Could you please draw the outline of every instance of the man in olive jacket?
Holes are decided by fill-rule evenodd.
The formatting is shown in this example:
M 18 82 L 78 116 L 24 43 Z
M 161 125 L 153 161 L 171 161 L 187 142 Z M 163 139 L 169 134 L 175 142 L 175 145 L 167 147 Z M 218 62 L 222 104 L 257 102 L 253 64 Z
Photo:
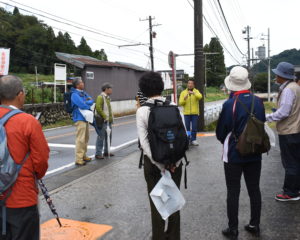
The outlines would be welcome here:
M 195 85 L 193 80 L 189 80 L 187 85 L 187 89 L 181 92 L 179 101 L 179 105 L 183 106 L 184 110 L 184 114 L 185 124 L 187 131 L 191 131 L 191 133 L 190 140 L 192 145 L 197 146 L 199 145 L 197 141 L 196 142 L 197 127 L 199 112 L 199 102 L 202 98 L 202 94 L 195 88 Z
M 111 144 L 112 134 L 112 130 L 113 117 L 111 105 L 111 101 L 109 96 L 112 94 L 112 85 L 108 83 L 104 83 L 102 86 L 102 93 L 97 97 L 96 104 L 96 114 L 100 115 L 103 121 L 102 121 L 101 125 L 96 125 L 99 130 L 99 131 L 96 142 L 96 151 L 95 158 L 98 159 L 103 159 L 105 155 L 106 156 L 108 156 L 108 138 L 107 129 L 110 129 L 110 135 L 109 139 Z M 109 156 L 114 156 L 111 152 Z M 103 146 L 104 148 L 104 155 L 103 154 Z

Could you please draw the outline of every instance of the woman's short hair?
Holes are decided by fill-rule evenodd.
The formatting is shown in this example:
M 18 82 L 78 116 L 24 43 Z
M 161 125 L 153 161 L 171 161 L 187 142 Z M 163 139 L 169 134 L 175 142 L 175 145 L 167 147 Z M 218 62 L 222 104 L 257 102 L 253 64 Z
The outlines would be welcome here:
M 164 89 L 164 83 L 160 74 L 155 72 L 147 72 L 140 78 L 139 83 L 139 87 L 141 91 L 145 96 L 149 98 L 150 97 L 161 95 L 161 94 Z

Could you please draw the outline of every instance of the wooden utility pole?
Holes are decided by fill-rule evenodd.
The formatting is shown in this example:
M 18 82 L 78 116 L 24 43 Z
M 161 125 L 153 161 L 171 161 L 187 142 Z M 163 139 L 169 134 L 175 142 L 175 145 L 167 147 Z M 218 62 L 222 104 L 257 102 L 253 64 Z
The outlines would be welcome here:
M 154 71 L 154 64 L 153 49 L 153 34 L 152 27 L 153 29 L 152 20 L 156 19 L 150 16 L 149 17 L 149 18 L 141 20 L 140 18 L 140 21 L 149 21 L 149 28 L 150 44 L 149 49 L 150 53 L 151 69 L 151 71 Z
M 203 95 L 204 91 L 204 61 L 203 40 L 203 17 L 202 0 L 194 0 L 194 45 L 195 43 L 194 50 L 195 55 L 194 74 L 195 84 L 196 86 Z M 200 113 L 198 125 L 198 131 L 203 131 L 204 129 L 205 124 L 204 119 L 204 95 L 202 99 L 200 102 L 199 107 Z

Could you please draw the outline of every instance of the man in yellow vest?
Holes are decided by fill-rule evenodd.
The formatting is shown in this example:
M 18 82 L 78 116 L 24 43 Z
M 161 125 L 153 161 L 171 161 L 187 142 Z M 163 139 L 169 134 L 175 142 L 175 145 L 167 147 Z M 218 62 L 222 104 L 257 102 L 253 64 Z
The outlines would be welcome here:
M 195 84 L 193 80 L 189 80 L 187 85 L 187 89 L 181 92 L 179 101 L 179 105 L 183 106 L 184 110 L 184 113 L 185 125 L 188 132 L 191 132 L 190 137 L 191 145 L 197 146 L 199 145 L 197 141 L 196 142 L 197 127 L 199 112 L 199 102 L 202 98 L 202 94 L 195 88 Z

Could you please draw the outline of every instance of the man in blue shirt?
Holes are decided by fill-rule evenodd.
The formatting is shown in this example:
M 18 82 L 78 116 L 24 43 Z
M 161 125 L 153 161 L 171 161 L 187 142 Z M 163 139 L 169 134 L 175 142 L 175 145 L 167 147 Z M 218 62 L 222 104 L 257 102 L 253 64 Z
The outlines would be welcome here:
M 87 147 L 89 139 L 89 124 L 86 120 L 82 114 L 80 110 L 90 110 L 90 109 L 94 102 L 92 98 L 84 91 L 84 83 L 80 77 L 76 77 L 73 81 L 73 87 L 71 90 L 72 94 L 71 96 L 72 106 L 73 110 L 72 115 L 76 128 L 76 147 L 75 151 L 76 159 L 75 164 L 81 166 L 85 165 L 87 162 L 91 161 L 91 158 L 87 157 L 86 152 L 87 154 Z

